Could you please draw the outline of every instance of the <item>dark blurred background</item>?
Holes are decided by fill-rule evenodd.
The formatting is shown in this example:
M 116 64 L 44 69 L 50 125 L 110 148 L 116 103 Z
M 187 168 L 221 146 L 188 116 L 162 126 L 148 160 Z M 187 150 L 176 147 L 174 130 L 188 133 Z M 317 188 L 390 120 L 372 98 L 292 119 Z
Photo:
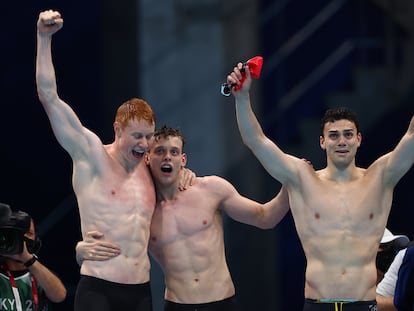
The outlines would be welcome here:
M 151 104 L 157 115 L 157 125 L 180 126 L 186 135 L 189 165 L 198 175 L 217 174 L 230 180 L 242 194 L 263 202 L 275 196 L 281 185 L 269 176 L 241 141 L 235 118 L 233 99 L 219 95 L 219 86 L 236 63 L 257 55 L 265 57 L 261 78 L 253 83 L 252 95 L 254 107 L 266 133 L 287 152 L 310 160 L 317 169 L 325 165 L 325 155 L 319 148 L 319 120 L 325 109 L 334 106 L 348 106 L 360 115 L 363 140 L 357 159 L 358 165 L 367 166 L 376 158 L 392 149 L 406 130 L 414 110 L 414 2 L 407 0 L 259 0 L 219 0 L 112 1 L 104 0 L 38 1 L 16 1 L 4 3 L 0 23 L 2 31 L 1 76 L 2 103 L 0 128 L 3 142 L 0 153 L 1 177 L 0 201 L 30 213 L 36 221 L 38 233 L 43 241 L 41 260 L 61 277 L 68 289 L 68 298 L 55 310 L 72 310 L 74 294 L 79 277 L 79 269 L 75 261 L 74 246 L 80 238 L 79 216 L 71 185 L 71 160 L 54 138 L 46 116 L 37 98 L 35 80 L 36 21 L 39 12 L 49 8 L 60 10 L 65 21 L 64 28 L 53 38 L 53 53 L 60 96 L 72 106 L 86 127 L 94 131 L 107 143 L 113 140 L 112 123 L 117 106 L 130 97 L 142 97 Z M 225 218 L 227 257 L 243 310 L 301 310 L 303 301 L 304 257 L 290 213 L 275 229 L 261 230 Z M 412 192 L 414 173 L 412 168 L 396 187 L 393 208 L 387 225 L 390 230 L 414 238 Z M 162 275 L 154 262 L 152 271 L 155 310 L 162 310 Z

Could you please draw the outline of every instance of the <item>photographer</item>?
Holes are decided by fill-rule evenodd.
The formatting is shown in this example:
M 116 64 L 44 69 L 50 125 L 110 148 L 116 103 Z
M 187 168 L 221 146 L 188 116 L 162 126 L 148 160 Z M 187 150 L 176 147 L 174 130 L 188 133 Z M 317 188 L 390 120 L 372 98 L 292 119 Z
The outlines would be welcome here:
M 20 211 L 13 213 L 7 211 L 8 206 L 0 203 L 0 212 L 1 216 L 0 229 L 0 300 L 1 302 L 0 309 L 21 311 L 26 310 L 43 311 L 52 310 L 52 302 L 56 303 L 61 302 L 66 298 L 66 289 L 60 279 L 42 264 L 39 260 L 36 254 L 39 250 L 41 244 L 40 239 L 36 238 L 33 219 L 26 213 Z M 7 220 L 6 214 L 10 215 Z

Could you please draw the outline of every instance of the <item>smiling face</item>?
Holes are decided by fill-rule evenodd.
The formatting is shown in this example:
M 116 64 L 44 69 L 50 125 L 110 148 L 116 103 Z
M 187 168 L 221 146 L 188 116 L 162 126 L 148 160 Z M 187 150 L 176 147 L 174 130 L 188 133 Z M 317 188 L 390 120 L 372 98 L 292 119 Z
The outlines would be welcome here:
M 183 151 L 183 140 L 181 136 L 165 136 L 161 135 L 156 137 L 147 156 L 147 164 L 150 166 L 151 172 L 157 187 L 164 187 L 173 186 L 178 189 L 179 178 L 181 169 L 185 166 L 187 159 L 186 155 Z
M 322 149 L 326 150 L 328 165 L 332 164 L 338 167 L 346 167 L 355 162 L 355 155 L 361 143 L 362 138 L 360 133 L 358 133 L 355 123 L 346 119 L 343 119 L 325 123 L 323 131 L 323 135 L 320 136 L 320 145 Z
M 114 127 L 116 138 L 117 143 L 122 160 L 129 164 L 133 166 L 139 163 L 143 159 L 145 154 L 149 149 L 153 141 L 153 138 L 155 126 L 154 123 L 141 119 L 141 120 L 134 119 L 129 121 L 126 126 L 122 127 L 116 122 L 114 123 Z
M 115 149 L 114 153 L 118 160 L 128 169 L 133 169 L 136 165 L 140 163 L 151 144 L 153 140 L 153 135 L 155 127 L 155 116 L 153 111 L 146 101 L 138 98 L 131 98 L 118 107 L 115 117 L 114 127 L 115 135 Z

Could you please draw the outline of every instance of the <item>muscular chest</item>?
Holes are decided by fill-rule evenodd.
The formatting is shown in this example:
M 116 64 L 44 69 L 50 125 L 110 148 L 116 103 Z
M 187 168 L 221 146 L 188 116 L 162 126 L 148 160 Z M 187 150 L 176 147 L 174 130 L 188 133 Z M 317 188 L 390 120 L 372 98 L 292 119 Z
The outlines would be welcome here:
M 139 175 L 135 175 L 127 178 L 119 178 L 113 177 L 103 182 L 101 190 L 103 191 L 102 196 L 109 202 L 117 202 L 127 207 L 133 207 L 137 205 L 151 209 L 155 209 L 155 191 L 151 180 L 146 178 L 146 176 Z
M 207 202 L 209 198 L 197 198 L 192 196 L 182 200 L 180 199 L 157 206 L 154 213 L 151 226 L 151 242 L 160 245 L 172 243 L 179 240 L 201 238 L 216 227 L 221 220 L 221 215 L 214 209 L 210 208 L 211 204 Z
M 77 190 L 77 197 L 81 214 L 88 219 L 110 219 L 115 222 L 120 219 L 137 216 L 150 219 L 155 207 L 155 192 L 151 177 L 146 171 L 138 171 L 133 174 L 126 174 L 121 171 L 113 170 L 109 170 L 102 175 L 98 175 L 91 179 L 87 186 Z
M 305 226 L 313 232 L 329 232 L 329 230 L 354 231 L 360 232 L 372 228 L 372 224 L 378 221 L 384 213 L 381 207 L 382 203 L 380 198 L 380 187 L 378 183 L 373 183 L 367 184 L 359 182 L 353 182 L 355 183 L 341 184 L 330 183 L 327 185 L 323 183 L 319 185 L 314 185 L 305 191 L 305 196 L 298 198 L 295 208 L 297 219 Z

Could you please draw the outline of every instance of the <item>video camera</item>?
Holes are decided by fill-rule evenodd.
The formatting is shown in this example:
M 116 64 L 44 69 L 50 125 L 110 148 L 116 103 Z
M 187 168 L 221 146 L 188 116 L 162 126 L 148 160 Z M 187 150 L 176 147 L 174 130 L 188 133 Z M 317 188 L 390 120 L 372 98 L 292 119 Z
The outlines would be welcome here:
M 18 254 L 22 253 L 23 249 L 24 234 L 29 231 L 31 219 L 30 215 L 24 212 L 20 211 L 15 212 L 11 210 L 9 205 L 0 202 L 0 255 L 7 255 Z

